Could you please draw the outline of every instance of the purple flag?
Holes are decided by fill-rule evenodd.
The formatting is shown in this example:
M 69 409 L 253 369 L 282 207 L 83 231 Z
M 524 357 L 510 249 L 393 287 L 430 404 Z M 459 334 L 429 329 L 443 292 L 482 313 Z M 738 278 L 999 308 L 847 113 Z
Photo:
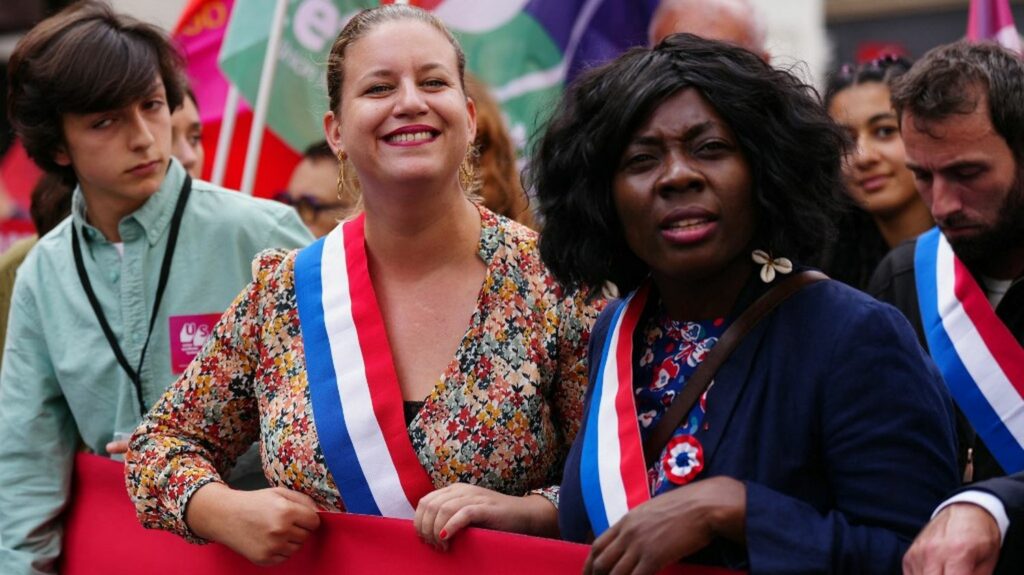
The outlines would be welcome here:
M 1004 47 L 1020 54 L 1021 50 L 1021 41 L 1013 19 L 1008 0 L 971 0 L 968 21 L 967 38 L 974 41 L 987 40 L 994 40 Z

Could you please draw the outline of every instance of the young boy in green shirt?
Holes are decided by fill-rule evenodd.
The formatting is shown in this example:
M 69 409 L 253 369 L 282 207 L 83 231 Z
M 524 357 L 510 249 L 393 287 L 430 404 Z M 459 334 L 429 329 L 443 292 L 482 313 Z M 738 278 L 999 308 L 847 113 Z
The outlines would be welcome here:
M 184 93 L 179 57 L 160 30 L 113 12 L 105 4 L 84 1 L 40 23 L 20 41 L 9 61 L 9 120 L 37 165 L 75 185 L 71 216 L 40 240 L 17 272 L 0 383 L 0 573 L 11 575 L 55 572 L 61 544 L 60 515 L 67 502 L 74 453 L 81 445 L 101 455 L 125 450 L 123 439 L 201 348 L 216 320 L 250 279 L 250 260 L 262 249 L 302 247 L 312 239 L 294 211 L 278 203 L 255 199 L 191 178 L 171 153 L 171 113 L 182 104 Z

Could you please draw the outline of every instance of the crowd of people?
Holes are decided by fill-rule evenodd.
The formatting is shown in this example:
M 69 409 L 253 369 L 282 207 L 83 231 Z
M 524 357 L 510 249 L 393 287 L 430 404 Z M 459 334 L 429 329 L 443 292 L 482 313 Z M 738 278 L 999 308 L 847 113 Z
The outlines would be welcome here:
M 259 565 L 285 562 L 318 529 L 320 512 L 349 512 L 409 519 L 422 539 L 442 551 L 469 525 L 591 544 L 585 573 L 652 573 L 681 560 L 758 573 L 1017 573 L 1024 563 L 1024 286 L 1024 60 L 993 44 L 957 42 L 935 48 L 913 64 L 896 56 L 835 70 L 822 97 L 797 74 L 772 66 L 762 29 L 744 0 L 664 0 L 650 26 L 650 42 L 577 76 L 554 107 L 521 172 L 498 106 L 467 70 L 460 43 L 434 14 L 404 4 L 358 12 L 337 36 L 327 60 L 324 141 L 310 146 L 278 201 L 256 199 L 204 182 L 201 122 L 177 52 L 162 32 L 93 0 L 84 0 L 41 22 L 20 41 L 9 62 L 8 118 L 32 159 L 49 175 L 32 200 L 40 236 L 0 269 L 0 302 L 8 316 L 0 389 L 0 573 L 55 573 L 73 461 L 78 450 L 123 459 L 128 492 L 143 526 L 171 531 L 192 542 L 219 542 Z

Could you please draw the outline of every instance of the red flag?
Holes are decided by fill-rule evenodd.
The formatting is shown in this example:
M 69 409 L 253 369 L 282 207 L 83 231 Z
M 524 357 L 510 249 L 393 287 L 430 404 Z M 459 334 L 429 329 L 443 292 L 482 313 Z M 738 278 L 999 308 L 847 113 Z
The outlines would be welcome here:
M 4 189 L 11 200 L 26 212 L 29 208 L 32 190 L 43 174 L 42 170 L 31 160 L 19 140 L 15 140 L 0 161 L 0 188 Z

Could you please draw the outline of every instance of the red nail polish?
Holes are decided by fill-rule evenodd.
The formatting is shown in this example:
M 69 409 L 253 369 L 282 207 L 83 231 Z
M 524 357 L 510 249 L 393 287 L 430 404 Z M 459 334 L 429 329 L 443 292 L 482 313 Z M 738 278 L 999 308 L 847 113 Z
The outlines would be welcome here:
M 443 528 L 439 535 L 439 537 L 441 540 L 445 540 L 447 537 L 447 533 Z

